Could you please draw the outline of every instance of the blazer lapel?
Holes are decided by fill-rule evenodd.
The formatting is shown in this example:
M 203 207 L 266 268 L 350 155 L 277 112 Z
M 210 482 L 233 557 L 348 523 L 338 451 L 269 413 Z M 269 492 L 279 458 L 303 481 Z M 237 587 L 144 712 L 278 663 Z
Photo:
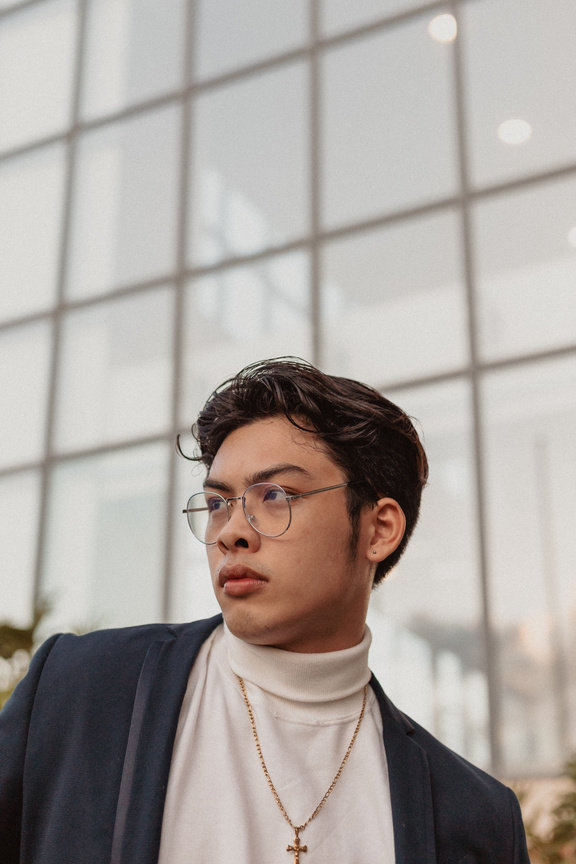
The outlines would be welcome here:
M 203 642 L 221 621 L 221 615 L 194 625 L 177 625 L 171 628 L 172 638 L 152 642 L 142 666 L 135 699 L 118 802 L 112 847 L 111 864 L 157 864 L 165 798 L 175 735 L 190 671 Z
M 372 675 L 371 685 L 379 702 L 383 723 L 383 734 L 388 766 L 394 832 L 395 854 L 395 864 L 436 864 L 435 840 L 430 771 L 426 754 L 410 737 L 414 729 L 411 723 L 388 699 L 377 680 Z

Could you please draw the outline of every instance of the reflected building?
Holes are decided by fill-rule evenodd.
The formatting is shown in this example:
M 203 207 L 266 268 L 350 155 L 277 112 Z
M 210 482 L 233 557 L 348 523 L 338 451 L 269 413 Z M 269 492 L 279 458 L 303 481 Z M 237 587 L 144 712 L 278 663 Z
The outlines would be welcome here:
M 190 448 L 189 428 L 208 393 L 226 377 L 256 359 L 292 353 L 378 387 L 419 420 L 432 467 L 419 527 L 403 560 L 372 599 L 373 669 L 397 704 L 473 761 L 508 777 L 553 774 L 576 747 L 576 531 L 576 117 L 574 110 L 576 6 L 568 0 L 453 0 L 447 3 L 382 0 L 0 0 L 0 371 L 0 618 L 26 624 L 40 595 L 54 604 L 44 632 L 74 627 L 119 626 L 154 620 L 186 620 L 216 612 L 204 560 L 180 512 L 202 475 L 176 458 L 173 443 L 178 432 Z

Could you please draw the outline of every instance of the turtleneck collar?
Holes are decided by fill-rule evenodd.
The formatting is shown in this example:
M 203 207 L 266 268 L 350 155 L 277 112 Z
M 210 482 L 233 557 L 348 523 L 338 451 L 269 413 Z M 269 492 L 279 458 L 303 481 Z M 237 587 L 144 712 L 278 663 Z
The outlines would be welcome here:
M 298 703 L 336 703 L 360 693 L 371 676 L 368 664 L 368 654 L 371 641 L 371 633 L 367 626 L 361 643 L 351 648 L 327 653 L 299 653 L 247 643 L 234 636 L 224 624 L 224 637 L 231 669 L 234 673 L 272 696 Z

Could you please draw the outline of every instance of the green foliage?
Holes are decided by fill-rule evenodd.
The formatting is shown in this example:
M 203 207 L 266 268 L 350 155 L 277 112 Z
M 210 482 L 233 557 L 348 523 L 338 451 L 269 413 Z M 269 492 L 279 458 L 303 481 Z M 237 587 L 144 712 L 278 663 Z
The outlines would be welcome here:
M 566 776 L 570 782 L 570 786 L 561 796 L 556 805 L 551 811 L 547 820 L 548 827 L 546 831 L 542 831 L 538 826 L 542 823 L 542 812 L 538 811 L 525 820 L 525 824 L 529 851 L 532 864 L 576 864 L 576 755 L 566 764 L 565 771 Z M 520 795 L 521 803 L 525 802 L 528 796 L 526 790 L 521 790 Z
M 16 685 L 26 673 L 31 658 L 34 641 L 35 632 L 41 620 L 49 610 L 49 604 L 41 603 L 34 610 L 32 624 L 26 628 L 19 628 L 7 622 L 0 622 L 0 709 L 4 706 Z

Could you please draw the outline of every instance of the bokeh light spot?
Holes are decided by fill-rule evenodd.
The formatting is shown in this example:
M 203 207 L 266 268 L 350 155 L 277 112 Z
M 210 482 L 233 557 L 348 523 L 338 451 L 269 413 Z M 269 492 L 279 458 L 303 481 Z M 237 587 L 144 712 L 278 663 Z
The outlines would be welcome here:
M 524 143 L 529 140 L 532 134 L 532 128 L 528 122 L 522 119 L 514 118 L 501 123 L 498 128 L 498 137 L 505 143 L 511 145 L 519 145 Z

